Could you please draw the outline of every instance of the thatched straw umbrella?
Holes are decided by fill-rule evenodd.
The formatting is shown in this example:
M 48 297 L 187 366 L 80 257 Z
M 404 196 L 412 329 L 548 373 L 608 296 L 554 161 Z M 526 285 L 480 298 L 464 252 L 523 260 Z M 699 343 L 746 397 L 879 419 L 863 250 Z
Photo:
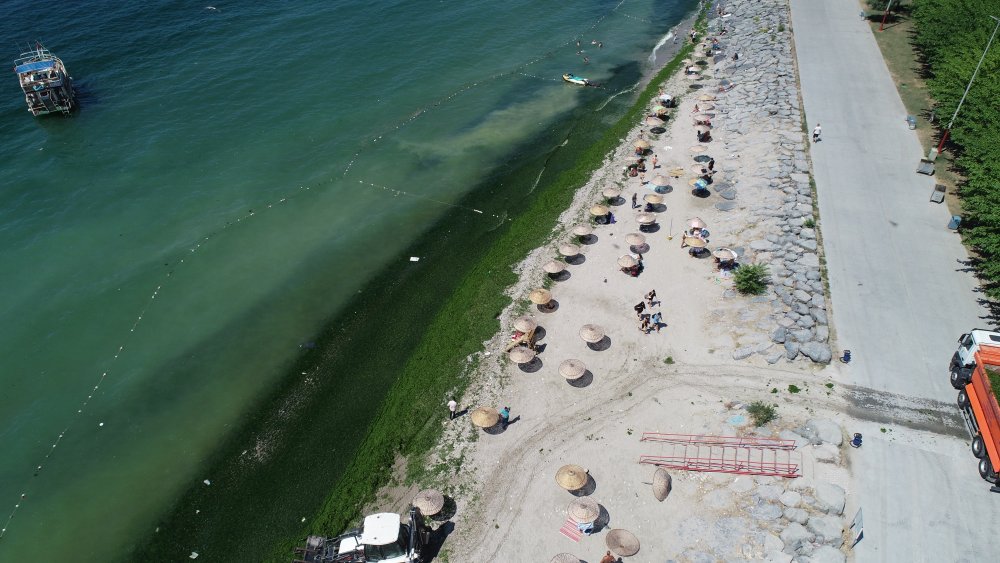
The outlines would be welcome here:
M 580 247 L 574 244 L 568 243 L 564 243 L 558 248 L 558 252 L 562 255 L 566 257 L 571 257 L 576 256 L 580 254 Z
M 601 217 L 606 216 L 609 212 L 609 208 L 603 205 L 598 205 L 591 206 L 590 211 L 591 215 L 597 217 Z
M 499 420 L 499 414 L 496 409 L 485 407 L 481 407 L 474 410 L 470 415 L 470 419 L 473 425 L 483 428 L 489 428 L 495 426 Z
M 529 300 L 533 303 L 540 305 L 545 305 L 551 302 L 552 298 L 551 293 L 546 289 L 540 288 L 532 290 L 529 294 Z
M 623 268 L 630 268 L 637 265 L 638 263 L 636 259 L 630 255 L 622 255 L 618 260 L 618 265 Z
M 412 501 L 412 505 L 420 510 L 423 515 L 432 516 L 438 514 L 443 508 L 445 499 L 441 492 L 431 489 L 419 491 Z
M 625 557 L 636 555 L 640 548 L 639 542 L 635 535 L 628 531 L 623 529 L 616 529 L 611 531 L 607 534 L 606 541 L 607 547 L 616 554 Z
M 580 497 L 569 504 L 567 511 L 569 515 L 578 522 L 594 522 L 600 514 L 600 507 L 596 500 L 589 497 Z
M 525 364 L 533 361 L 536 356 L 536 352 L 528 347 L 522 346 L 515 346 L 508 354 L 510 359 L 517 364 Z
M 584 324 L 579 333 L 581 338 L 586 342 L 593 344 L 601 341 L 605 336 L 605 331 L 601 326 L 594 324 Z
M 537 321 L 533 317 L 526 315 L 514 319 L 513 326 L 518 331 L 525 333 L 529 332 L 538 326 Z
M 556 482 L 563 488 L 569 491 L 575 491 L 581 489 L 587 484 L 589 477 L 585 469 L 577 465 L 571 464 L 561 467 L 556 474 Z
M 593 232 L 593 228 L 591 225 L 583 223 L 585 224 L 579 224 L 573 227 L 572 232 L 575 236 L 584 237 L 591 235 Z
M 551 274 L 557 274 L 565 270 L 566 266 L 563 262 L 557 260 L 553 260 L 543 265 L 543 269 L 546 273 Z
M 645 244 L 647 238 L 643 235 L 638 233 L 628 233 L 625 238 L 626 242 L 631 246 L 636 246 L 640 245 Z
M 652 488 L 654 496 L 657 500 L 661 502 L 665 500 L 671 491 L 672 485 L 672 480 L 668 472 L 664 468 L 660 467 L 655 471 L 652 484 Z
M 559 367 L 559 372 L 565 379 L 572 380 L 578 379 L 583 376 L 587 369 L 585 365 L 582 361 L 575 359 L 567 359 L 562 362 Z

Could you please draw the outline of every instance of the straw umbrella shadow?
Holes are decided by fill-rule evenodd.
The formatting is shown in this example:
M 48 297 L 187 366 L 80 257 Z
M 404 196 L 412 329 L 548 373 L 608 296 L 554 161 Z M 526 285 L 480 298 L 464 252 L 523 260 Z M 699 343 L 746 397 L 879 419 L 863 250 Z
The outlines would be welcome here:
M 535 356 L 531 361 L 523 364 L 519 364 L 520 370 L 526 373 L 535 373 L 539 371 L 543 366 L 543 362 L 539 357 Z
M 577 237 L 581 244 L 590 245 L 596 244 L 600 238 L 595 234 L 591 233 L 591 234 L 584 236 Z
M 667 210 L 667 206 L 663 203 L 653 204 L 648 204 L 647 202 L 648 211 L 658 213 L 664 212 Z
M 485 433 L 492 435 L 498 435 L 502 434 L 508 430 L 499 422 L 491 427 L 483 429 Z M 520 420 L 520 414 L 508 421 L 507 425 L 509 426 L 514 424 Z
M 593 523 L 594 527 L 592 533 L 597 533 L 608 527 L 610 524 L 610 514 L 602 504 L 598 504 L 599 514 L 597 518 Z
M 659 231 L 660 227 L 658 223 L 651 223 L 653 224 L 640 225 L 638 230 L 644 233 L 654 233 Z
M 574 496 L 580 497 L 592 495 L 596 491 L 597 485 L 596 480 L 588 472 L 587 477 L 587 481 L 584 486 L 579 489 L 569 492 Z
M 708 189 L 702 189 L 696 188 L 691 191 L 691 195 L 702 199 L 707 198 L 712 194 Z
M 444 522 L 452 519 L 457 512 L 457 504 L 455 500 L 448 495 L 444 495 L 444 504 L 440 512 L 430 517 L 431 520 L 438 522 Z
M 553 313 L 559 309 L 559 302 L 553 299 L 549 303 L 541 305 L 537 305 L 537 310 L 542 313 Z
M 588 386 L 593 382 L 594 378 L 593 374 L 588 370 L 580 377 L 572 380 L 568 379 L 567 382 L 570 386 L 577 388 L 584 388 Z
M 604 351 L 610 348 L 612 342 L 609 336 L 605 335 L 601 340 L 595 343 L 587 343 L 588 348 L 594 351 Z
M 568 270 L 564 270 L 560 272 L 555 274 L 548 274 L 549 278 L 555 281 L 559 281 L 560 282 L 568 280 L 572 275 Z
M 574 265 L 580 265 L 586 262 L 586 257 L 580 253 L 576 255 L 567 257 L 564 259 L 567 264 Z
M 631 245 L 629 248 L 630 251 L 637 254 L 645 254 L 649 252 L 650 248 L 647 242 L 639 245 Z
M 537 342 L 543 340 L 547 334 L 544 327 L 538 326 L 535 331 L 534 341 Z M 544 349 L 544 345 L 536 346 L 536 351 L 540 353 Z
M 622 196 L 617 196 L 613 198 L 606 198 L 608 205 L 613 206 L 619 206 L 624 204 L 626 200 Z

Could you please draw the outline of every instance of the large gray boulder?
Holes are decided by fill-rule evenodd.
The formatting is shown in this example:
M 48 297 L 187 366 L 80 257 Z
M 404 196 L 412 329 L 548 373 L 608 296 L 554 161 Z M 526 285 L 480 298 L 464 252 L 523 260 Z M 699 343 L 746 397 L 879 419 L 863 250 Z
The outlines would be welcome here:
M 840 446 L 843 442 L 843 432 L 839 424 L 827 419 L 811 419 L 806 422 L 805 427 L 811 430 L 809 434 L 817 437 L 821 442 Z
M 794 553 L 804 544 L 810 543 L 815 539 L 815 535 L 800 524 L 793 522 L 780 533 L 780 538 L 785 544 L 784 552 L 789 553 Z
M 829 514 L 839 515 L 843 513 L 846 497 L 844 489 L 837 485 L 830 483 L 824 483 L 822 482 L 815 485 L 814 494 L 817 508 Z
M 830 546 L 822 546 L 814 550 L 808 561 L 811 563 L 846 563 L 846 557 L 841 551 Z
M 801 496 L 799 492 L 793 491 L 786 491 L 780 495 L 779 499 L 781 503 L 785 506 L 790 508 L 794 508 L 798 506 L 801 501 Z
M 817 542 L 823 543 L 838 548 L 843 544 L 843 524 L 839 517 L 833 516 L 813 516 L 808 521 L 806 526 L 807 530 L 815 534 Z
M 800 351 L 800 345 L 796 342 L 785 340 L 784 347 L 786 352 L 786 356 L 788 360 L 794 360 L 798 355 Z
M 826 364 L 830 362 L 832 358 L 832 352 L 828 344 L 812 341 L 809 342 L 805 343 L 800 347 L 800 352 L 804 355 L 808 357 L 813 361 L 817 363 Z
M 799 508 L 787 508 L 782 515 L 788 520 L 803 525 L 807 523 L 809 516 L 806 510 Z

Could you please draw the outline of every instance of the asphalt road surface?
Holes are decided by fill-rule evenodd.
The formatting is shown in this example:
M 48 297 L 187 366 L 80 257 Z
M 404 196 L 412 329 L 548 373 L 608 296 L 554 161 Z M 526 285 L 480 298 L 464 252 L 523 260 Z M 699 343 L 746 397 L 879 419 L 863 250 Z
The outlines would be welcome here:
M 927 152 L 906 124 L 906 113 L 868 25 L 860 18 L 860 6 L 852 1 L 792 0 L 792 21 L 804 104 L 809 130 L 822 123 L 822 140 L 811 148 L 830 286 L 832 317 L 838 349 L 851 349 L 854 361 L 841 369 L 849 383 L 898 394 L 950 402 L 957 396 L 948 381 L 948 363 L 960 334 L 972 328 L 989 328 L 993 326 L 965 262 L 968 258 L 958 236 L 946 228 L 950 215 L 944 205 L 929 203 L 934 178 L 914 173 L 920 158 Z M 944 446 L 922 448 L 919 441 L 907 445 L 878 434 L 867 434 L 864 447 L 854 456 L 855 500 L 864 510 L 865 538 L 855 549 L 857 561 L 919 561 L 936 562 L 996 560 L 1000 551 L 1000 536 L 991 531 L 1000 520 L 1000 494 L 989 493 L 965 441 L 947 436 Z

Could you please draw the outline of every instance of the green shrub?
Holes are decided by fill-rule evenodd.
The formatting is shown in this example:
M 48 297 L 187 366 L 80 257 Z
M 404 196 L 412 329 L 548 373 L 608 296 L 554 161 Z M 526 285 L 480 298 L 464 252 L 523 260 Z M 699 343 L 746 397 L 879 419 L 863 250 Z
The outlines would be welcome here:
M 762 295 L 766 290 L 767 284 L 769 280 L 769 272 L 767 266 L 762 264 L 754 264 L 742 266 L 735 271 L 734 281 L 735 287 L 740 293 L 747 295 Z
M 777 418 L 777 414 L 776 407 L 765 403 L 761 401 L 757 401 L 752 403 L 747 407 L 747 411 L 750 416 L 755 427 L 759 427 L 763 426 Z
M 811 228 L 815 228 L 816 224 L 814 217 L 810 217 L 803 222 L 803 227 L 813 229 Z

